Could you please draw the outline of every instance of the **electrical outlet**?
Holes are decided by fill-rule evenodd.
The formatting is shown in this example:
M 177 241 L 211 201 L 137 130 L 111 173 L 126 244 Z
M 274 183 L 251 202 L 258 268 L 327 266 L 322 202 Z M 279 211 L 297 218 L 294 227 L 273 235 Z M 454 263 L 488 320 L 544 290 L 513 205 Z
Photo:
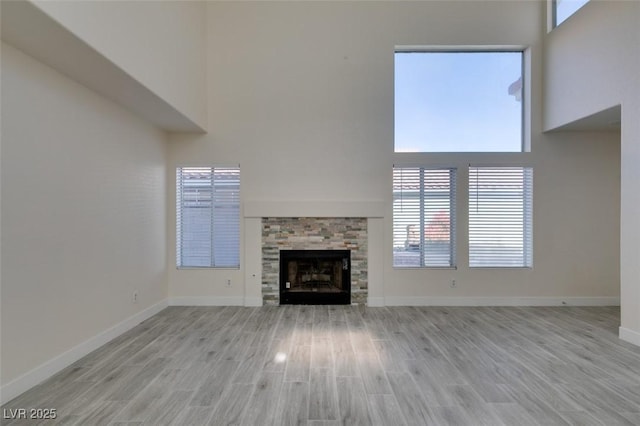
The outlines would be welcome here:
M 137 304 L 138 302 L 138 292 L 137 290 L 133 292 L 132 299 L 132 303 Z
M 226 283 L 227 287 L 231 287 L 232 283 L 231 285 L 231 279 L 227 279 Z
M 456 288 L 457 284 L 455 279 L 451 279 L 453 280 L 450 280 L 450 287 L 452 288 Z

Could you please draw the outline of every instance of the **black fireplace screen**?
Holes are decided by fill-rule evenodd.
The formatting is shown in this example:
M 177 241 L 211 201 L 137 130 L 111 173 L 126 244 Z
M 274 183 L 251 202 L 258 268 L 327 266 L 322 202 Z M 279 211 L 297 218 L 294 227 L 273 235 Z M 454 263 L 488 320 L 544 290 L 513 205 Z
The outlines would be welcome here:
M 280 250 L 280 304 L 350 304 L 350 250 Z

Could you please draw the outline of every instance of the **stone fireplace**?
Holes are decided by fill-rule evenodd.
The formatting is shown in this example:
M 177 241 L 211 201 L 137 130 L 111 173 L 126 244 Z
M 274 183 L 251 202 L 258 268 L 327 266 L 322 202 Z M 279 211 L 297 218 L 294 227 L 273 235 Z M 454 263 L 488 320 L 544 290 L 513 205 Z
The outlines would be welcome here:
M 285 288 L 290 269 L 281 273 L 281 251 L 297 250 L 302 251 L 348 251 L 350 259 L 349 268 L 349 294 L 350 304 L 366 304 L 368 292 L 367 218 L 354 218 L 274 217 L 262 217 L 262 276 L 261 283 L 263 304 L 276 305 L 289 302 L 280 300 L 281 283 Z M 313 295 L 335 291 L 330 288 L 328 274 L 331 268 L 326 264 L 303 262 L 293 268 L 307 269 L 307 273 L 300 274 L 292 269 L 291 274 L 298 279 L 298 291 L 311 297 L 303 302 L 310 304 L 345 303 L 346 298 L 339 302 L 327 302 L 326 296 L 320 296 L 313 300 Z M 332 278 L 331 286 L 335 287 L 336 279 Z M 287 273 L 287 278 L 281 275 Z M 288 280 L 292 287 L 292 280 Z M 339 261 L 342 269 L 342 260 Z

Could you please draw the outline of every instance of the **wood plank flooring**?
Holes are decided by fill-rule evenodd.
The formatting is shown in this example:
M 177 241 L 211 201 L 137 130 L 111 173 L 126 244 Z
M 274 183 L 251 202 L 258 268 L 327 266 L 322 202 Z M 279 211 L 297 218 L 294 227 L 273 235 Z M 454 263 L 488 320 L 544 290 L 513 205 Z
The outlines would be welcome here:
M 352 306 L 286 306 L 278 307 L 170 307 L 5 405 L 3 409 L 32 408 L 56 408 L 58 418 L 38 423 L 32 420 L 3 420 L 3 425 L 41 424 L 88 425 L 439 425 L 640 425 L 640 348 L 618 340 L 619 307 L 514 307 L 432 307 L 372 308 Z

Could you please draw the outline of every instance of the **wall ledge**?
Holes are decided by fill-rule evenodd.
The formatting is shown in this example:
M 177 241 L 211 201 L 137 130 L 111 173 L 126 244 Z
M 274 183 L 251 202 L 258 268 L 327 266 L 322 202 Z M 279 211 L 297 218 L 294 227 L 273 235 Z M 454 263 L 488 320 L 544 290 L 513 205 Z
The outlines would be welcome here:
M 88 88 L 113 101 L 160 128 L 170 132 L 205 133 L 205 125 L 187 116 L 107 58 L 50 16 L 31 1 L 3 1 L 1 17 L 2 40 Z

